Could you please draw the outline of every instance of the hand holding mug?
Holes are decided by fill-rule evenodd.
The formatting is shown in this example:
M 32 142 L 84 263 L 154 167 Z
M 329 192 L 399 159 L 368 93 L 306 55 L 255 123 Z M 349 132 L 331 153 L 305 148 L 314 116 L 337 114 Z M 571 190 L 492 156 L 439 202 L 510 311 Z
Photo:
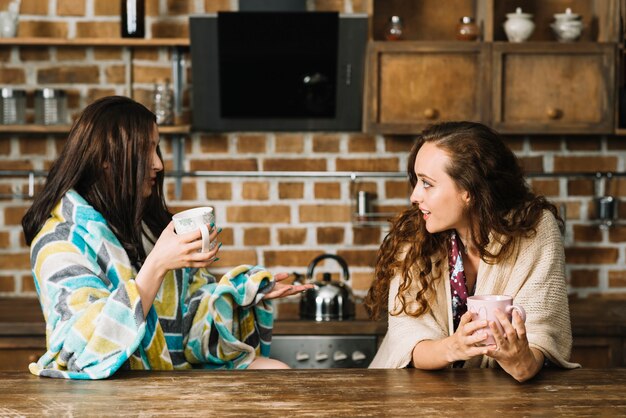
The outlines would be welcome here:
M 486 320 L 490 324 L 494 324 L 502 334 L 504 329 L 499 320 L 496 311 L 500 312 L 506 316 L 509 326 L 512 319 L 512 311 L 518 312 L 523 323 L 526 318 L 525 310 L 521 306 L 513 304 L 513 297 L 505 295 L 476 295 L 468 297 L 467 302 L 468 312 L 472 313 L 472 320 Z M 487 336 L 483 345 L 492 345 L 496 343 L 491 327 L 486 327 L 480 331 L 485 332 Z
M 200 251 L 203 252 L 208 252 L 214 248 L 217 243 L 211 239 L 209 227 L 213 228 L 215 225 L 215 215 L 212 207 L 199 207 L 179 212 L 172 217 L 177 234 L 184 234 L 199 230 L 201 233 L 201 239 L 202 245 Z

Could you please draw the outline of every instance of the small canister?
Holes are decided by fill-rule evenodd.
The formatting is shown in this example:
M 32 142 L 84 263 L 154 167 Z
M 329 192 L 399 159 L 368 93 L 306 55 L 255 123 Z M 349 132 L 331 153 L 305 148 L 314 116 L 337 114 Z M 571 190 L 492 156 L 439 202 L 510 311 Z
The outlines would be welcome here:
M 23 124 L 25 123 L 25 114 L 26 92 L 23 90 L 8 88 L 2 88 L 0 91 L 0 123 L 4 125 Z
M 357 220 L 366 220 L 370 214 L 372 210 L 372 194 L 366 191 L 358 191 L 357 196 Z
M 48 88 L 35 91 L 35 123 L 38 124 L 46 125 L 67 124 L 67 96 L 64 90 Z

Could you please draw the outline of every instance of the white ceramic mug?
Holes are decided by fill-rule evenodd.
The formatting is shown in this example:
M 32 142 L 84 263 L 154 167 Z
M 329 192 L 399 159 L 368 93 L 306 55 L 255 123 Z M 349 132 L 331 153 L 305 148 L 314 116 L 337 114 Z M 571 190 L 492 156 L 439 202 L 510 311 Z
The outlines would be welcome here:
M 177 213 L 172 218 L 174 222 L 175 229 L 178 234 L 182 234 L 198 230 L 199 229 L 202 235 L 202 247 L 201 252 L 209 252 L 216 244 L 210 240 L 210 232 L 206 224 L 215 224 L 215 217 L 213 207 L 198 207 Z
M 508 320 L 512 320 L 512 311 L 517 310 L 521 317 L 522 321 L 526 321 L 526 314 L 524 308 L 518 305 L 513 305 L 513 297 L 505 295 L 477 295 L 468 297 L 467 302 L 468 311 L 472 313 L 472 321 L 481 320 L 493 321 L 502 332 L 504 332 L 494 312 L 496 308 L 508 316 Z M 495 344 L 495 340 L 491 330 L 488 326 L 478 331 L 484 332 L 488 335 L 487 339 L 478 344 L 480 345 L 490 345 Z

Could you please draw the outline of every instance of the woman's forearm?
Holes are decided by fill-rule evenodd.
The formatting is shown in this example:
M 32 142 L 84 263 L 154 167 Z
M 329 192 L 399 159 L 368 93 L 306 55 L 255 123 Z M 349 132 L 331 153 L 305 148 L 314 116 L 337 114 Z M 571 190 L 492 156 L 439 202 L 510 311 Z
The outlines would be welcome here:
M 140 296 L 144 315 L 144 319 L 146 317 L 153 303 L 165 275 L 165 271 L 160 271 L 152 261 L 150 255 L 149 255 L 135 278 L 136 285 Z
M 454 360 L 449 360 L 448 337 L 440 340 L 423 340 L 417 343 L 412 352 L 412 363 L 415 368 L 429 370 L 441 369 L 449 366 Z

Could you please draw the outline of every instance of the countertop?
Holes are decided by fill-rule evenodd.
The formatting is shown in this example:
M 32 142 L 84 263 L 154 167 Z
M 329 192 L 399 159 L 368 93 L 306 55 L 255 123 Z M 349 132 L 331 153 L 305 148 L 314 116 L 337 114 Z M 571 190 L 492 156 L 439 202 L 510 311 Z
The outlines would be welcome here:
M 11 416 L 150 416 L 158 415 L 177 416 L 248 416 L 252 415 L 293 416 L 451 416 L 459 414 L 465 416 L 554 416 L 567 415 L 626 416 L 626 369 L 579 369 L 575 370 L 547 369 L 530 381 L 520 384 L 501 370 L 487 369 L 449 369 L 431 372 L 408 369 L 378 370 L 356 369 L 330 369 L 326 370 L 222 371 L 120 372 L 110 379 L 101 381 L 71 381 L 36 377 L 24 372 L 0 372 L 0 414 Z

